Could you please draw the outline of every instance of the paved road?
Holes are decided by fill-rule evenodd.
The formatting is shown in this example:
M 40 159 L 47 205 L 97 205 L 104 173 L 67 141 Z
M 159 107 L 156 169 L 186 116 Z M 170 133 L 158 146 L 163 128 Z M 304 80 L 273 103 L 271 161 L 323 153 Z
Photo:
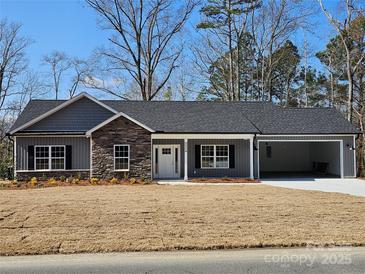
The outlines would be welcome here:
M 365 197 L 365 181 L 360 179 L 324 179 L 302 178 L 304 179 L 296 178 L 282 179 L 263 179 L 262 183 L 268 185 L 282 187 L 295 189 L 310 190 L 317 190 L 327 192 L 335 192 Z
M 324 249 L 302 248 L 300 249 L 258 249 L 218 251 L 174 252 L 132 253 L 88 254 L 9 257 L 0 257 L 0 273 L 101 273 L 209 273 L 325 273 L 333 274 L 340 273 L 365 273 L 365 248 L 342 248 Z

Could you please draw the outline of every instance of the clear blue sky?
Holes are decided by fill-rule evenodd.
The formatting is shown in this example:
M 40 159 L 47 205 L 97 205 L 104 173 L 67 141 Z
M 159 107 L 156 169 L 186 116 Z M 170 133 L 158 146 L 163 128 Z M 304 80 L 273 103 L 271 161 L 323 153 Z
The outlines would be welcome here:
M 8 20 L 22 23 L 23 34 L 32 39 L 34 43 L 29 47 L 28 52 L 32 67 L 37 68 L 43 55 L 47 54 L 55 50 L 63 51 L 69 55 L 83 58 L 87 58 L 94 49 L 106 41 L 107 33 L 99 29 L 97 25 L 95 13 L 84 5 L 83 1 L 73 0 L 40 0 L 36 1 L 28 0 L 0 0 L 0 18 L 7 18 Z
M 28 56 L 30 63 L 30 67 L 37 71 L 41 71 L 41 57 L 55 50 L 63 51 L 70 56 L 77 56 L 81 58 L 87 58 L 95 48 L 102 45 L 107 42 L 108 34 L 97 26 L 97 17 L 91 9 L 86 7 L 83 1 L 73 0 L 0 0 L 0 19 L 7 18 L 8 20 L 22 23 L 23 27 L 23 34 L 35 41 L 28 49 Z M 315 31 L 317 32 L 317 37 L 309 35 L 308 38 L 314 50 L 322 49 L 328 41 L 330 37 L 328 24 L 325 18 L 320 14 L 312 18 L 318 27 Z M 326 5 L 333 9 L 337 1 L 331 0 L 327 0 Z M 308 0 L 308 4 L 318 5 L 317 1 Z M 199 15 L 197 11 L 194 15 L 193 21 L 197 20 Z M 293 37 L 297 44 L 301 39 L 298 34 L 298 37 Z M 318 66 L 318 62 L 314 61 L 314 66 Z

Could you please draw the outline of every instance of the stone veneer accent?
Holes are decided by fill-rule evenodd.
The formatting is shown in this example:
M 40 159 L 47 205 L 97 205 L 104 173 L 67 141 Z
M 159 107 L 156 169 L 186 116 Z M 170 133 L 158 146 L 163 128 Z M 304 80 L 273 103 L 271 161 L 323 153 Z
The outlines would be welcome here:
M 122 178 L 126 175 L 130 178 L 132 177 L 150 179 L 151 177 L 151 133 L 138 125 L 123 117 L 119 117 L 96 131 L 92 133 L 92 177 L 107 179 L 114 177 Z M 130 146 L 130 168 L 129 172 L 114 172 L 114 145 L 118 145 L 117 144 Z
M 81 179 L 87 179 L 91 176 L 90 175 L 89 171 L 78 171 L 67 170 L 63 171 L 48 171 L 36 172 L 32 171 L 26 172 L 18 172 L 16 175 L 16 179 L 20 181 L 29 181 L 32 177 L 36 177 L 38 180 L 47 179 L 54 177 L 54 178 L 59 179 L 62 175 L 66 178 L 73 177 L 78 177 Z

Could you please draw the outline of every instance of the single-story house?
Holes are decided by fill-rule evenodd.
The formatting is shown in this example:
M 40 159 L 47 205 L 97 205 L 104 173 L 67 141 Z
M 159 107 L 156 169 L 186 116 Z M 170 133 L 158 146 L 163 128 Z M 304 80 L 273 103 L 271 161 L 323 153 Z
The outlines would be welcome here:
M 85 92 L 69 100 L 31 100 L 14 124 L 8 134 L 14 142 L 14 169 L 17 178 L 73 176 L 106 178 L 117 177 L 140 177 L 158 179 L 205 177 L 226 177 L 259 178 L 266 176 L 301 176 L 305 174 L 316 176 L 356 177 L 356 163 L 355 140 L 360 132 L 334 108 L 282 108 L 268 102 L 214 102 L 140 101 L 98 100 Z

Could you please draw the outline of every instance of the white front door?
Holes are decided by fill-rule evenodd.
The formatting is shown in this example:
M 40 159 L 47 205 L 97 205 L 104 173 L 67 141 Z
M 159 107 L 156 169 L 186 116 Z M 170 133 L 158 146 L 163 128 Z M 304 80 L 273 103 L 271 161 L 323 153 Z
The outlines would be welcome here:
M 179 178 L 180 176 L 180 147 L 179 145 L 154 145 L 154 170 L 155 178 L 161 178 L 159 179 L 168 178 Z

